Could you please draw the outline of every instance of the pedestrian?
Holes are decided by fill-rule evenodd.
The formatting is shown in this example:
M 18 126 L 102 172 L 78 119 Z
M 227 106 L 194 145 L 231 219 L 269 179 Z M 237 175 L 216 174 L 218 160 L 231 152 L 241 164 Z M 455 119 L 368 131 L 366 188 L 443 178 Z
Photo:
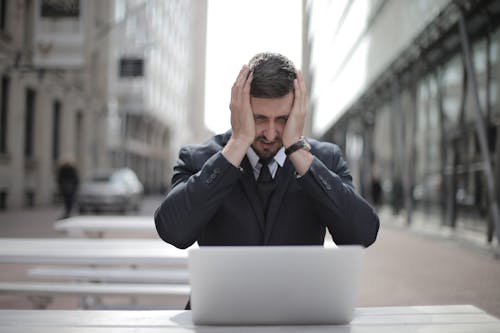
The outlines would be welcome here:
M 64 159 L 59 163 L 59 167 L 57 173 L 57 181 L 60 194 L 63 200 L 64 206 L 64 212 L 61 218 L 68 218 L 71 214 L 72 209 L 76 198 L 79 182 L 79 178 L 77 169 L 74 163 L 71 159 Z
M 373 204 L 375 207 L 379 207 L 381 205 L 383 192 L 381 183 L 380 179 L 376 176 L 375 175 L 372 179 L 371 186 L 371 193 Z
M 375 242 L 379 226 L 378 216 L 372 206 L 355 191 L 349 169 L 338 146 L 332 143 L 318 141 L 303 137 L 308 105 L 306 87 L 302 74 L 287 57 L 274 53 L 259 53 L 250 60 L 249 64 L 242 67 L 231 90 L 230 111 L 231 131 L 217 135 L 198 145 L 189 145 L 181 148 L 178 161 L 173 169 L 172 188 L 155 212 L 155 223 L 158 234 L 165 241 L 179 248 L 186 248 L 196 242 L 199 246 L 214 245 L 323 245 L 327 228 L 336 244 L 357 244 L 368 246 Z

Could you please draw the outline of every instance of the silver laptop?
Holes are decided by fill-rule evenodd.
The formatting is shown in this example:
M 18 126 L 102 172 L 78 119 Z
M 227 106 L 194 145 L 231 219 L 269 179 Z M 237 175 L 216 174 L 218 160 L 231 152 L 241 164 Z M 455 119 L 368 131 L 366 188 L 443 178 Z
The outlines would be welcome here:
M 253 325 L 276 324 L 345 324 L 351 321 L 357 300 L 361 261 L 363 250 L 361 246 L 341 246 L 333 248 L 326 248 L 319 246 L 257 246 L 253 247 L 204 247 L 189 250 L 188 260 L 191 289 L 191 309 L 194 323 L 200 325 Z

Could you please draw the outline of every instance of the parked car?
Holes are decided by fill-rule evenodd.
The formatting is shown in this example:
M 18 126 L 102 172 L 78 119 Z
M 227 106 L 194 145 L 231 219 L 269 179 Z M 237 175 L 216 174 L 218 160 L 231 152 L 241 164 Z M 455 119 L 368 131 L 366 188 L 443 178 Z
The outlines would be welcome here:
M 96 172 L 89 180 L 82 183 L 78 194 L 78 205 L 80 213 L 88 211 L 96 212 L 106 210 L 125 212 L 129 210 L 139 210 L 143 197 L 143 185 L 139 180 L 136 174 L 130 168 L 120 168 L 122 169 L 101 170 Z

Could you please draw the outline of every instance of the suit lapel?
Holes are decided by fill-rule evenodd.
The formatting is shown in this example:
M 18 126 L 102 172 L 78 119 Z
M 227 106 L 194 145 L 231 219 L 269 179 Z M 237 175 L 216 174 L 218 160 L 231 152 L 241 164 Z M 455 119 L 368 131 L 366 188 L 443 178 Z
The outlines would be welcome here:
M 251 205 L 258 220 L 261 230 L 264 230 L 265 221 L 262 207 L 261 202 L 257 194 L 255 176 L 254 178 L 253 169 L 248 160 L 245 156 L 242 162 L 243 174 L 241 180 L 243 187 L 249 199 Z
M 276 178 L 276 188 L 271 198 L 271 201 L 268 208 L 268 213 L 266 218 L 265 229 L 265 234 L 264 238 L 266 245 L 269 239 L 279 211 L 282 205 L 282 202 L 289 185 L 290 180 L 294 177 L 294 168 L 289 159 L 286 159 L 284 164 L 282 168 L 278 172 Z

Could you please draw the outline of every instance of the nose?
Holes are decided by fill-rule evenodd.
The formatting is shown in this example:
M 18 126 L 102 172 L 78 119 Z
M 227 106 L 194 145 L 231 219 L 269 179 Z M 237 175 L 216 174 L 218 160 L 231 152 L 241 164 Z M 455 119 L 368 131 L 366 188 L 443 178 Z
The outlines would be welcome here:
M 274 138 L 275 140 L 277 134 L 276 131 L 276 127 L 273 121 L 271 120 L 267 122 L 267 124 L 266 128 L 264 132 L 264 136 L 267 141 L 274 141 Z

